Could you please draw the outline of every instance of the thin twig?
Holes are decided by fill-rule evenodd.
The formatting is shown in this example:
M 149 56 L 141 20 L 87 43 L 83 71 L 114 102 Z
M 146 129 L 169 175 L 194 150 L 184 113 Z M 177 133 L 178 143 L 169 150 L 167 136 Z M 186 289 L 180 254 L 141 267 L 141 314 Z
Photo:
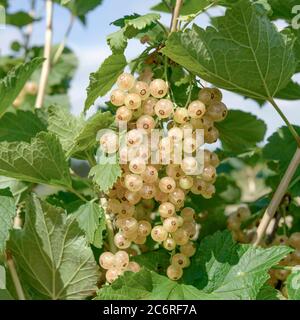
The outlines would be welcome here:
M 286 124 L 289 129 L 291 133 L 295 139 L 299 148 L 300 148 L 300 138 L 298 134 L 293 126 L 286 117 L 277 104 L 272 97 L 269 101 L 275 109 Z
M 86 202 L 88 202 L 88 200 L 86 199 L 78 192 L 73 188 L 68 188 L 68 192 L 69 191 L 75 195 L 83 201 Z
M 176 32 L 177 30 L 178 20 L 179 14 L 180 16 L 180 10 L 183 3 L 183 0 L 176 0 L 176 4 L 172 15 L 171 24 L 170 32 Z
M 74 24 L 75 18 L 76 17 L 72 14 L 71 13 L 70 21 L 63 39 L 58 48 L 56 52 L 55 53 L 52 63 L 52 65 L 55 65 L 58 61 L 62 54 L 64 50 L 69 36 L 72 30 Z
M 27 58 L 29 47 L 30 42 L 33 31 L 33 23 L 30 23 L 27 27 L 27 29 L 24 36 L 25 37 L 24 42 L 24 55 L 25 59 Z M 29 12 L 29 16 L 33 18 L 35 17 L 35 10 L 36 0 L 31 0 L 30 10 Z
M 297 148 L 296 152 L 287 169 L 274 195 L 268 207 L 265 212 L 263 217 L 258 227 L 256 236 L 254 240 L 254 245 L 259 245 L 263 238 L 266 230 L 270 222 L 274 216 L 282 200 L 297 169 L 300 164 L 300 148 Z
M 6 263 L 11 275 L 12 280 L 15 287 L 18 298 L 18 300 L 26 300 L 24 292 L 18 275 L 16 269 L 13 259 L 12 255 L 7 249 L 6 254 Z
M 39 88 L 36 101 L 36 108 L 41 108 L 43 104 L 49 75 L 51 63 L 51 53 L 52 37 L 53 29 L 52 31 L 53 23 L 53 0 L 46 0 L 46 26 L 45 39 L 44 56 L 45 60 L 43 64 L 40 81 Z

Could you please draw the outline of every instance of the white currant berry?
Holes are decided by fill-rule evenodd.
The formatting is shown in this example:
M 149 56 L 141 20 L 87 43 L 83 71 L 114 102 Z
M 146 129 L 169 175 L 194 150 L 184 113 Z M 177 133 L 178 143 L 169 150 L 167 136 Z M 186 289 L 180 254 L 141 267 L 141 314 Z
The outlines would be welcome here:
M 169 237 L 163 242 L 163 246 L 166 250 L 171 251 L 175 249 L 176 247 L 176 243 L 173 238 Z
M 118 214 L 120 215 L 118 216 L 125 218 L 133 216 L 135 212 L 135 207 L 130 204 L 130 203 L 126 201 L 122 201 L 121 204 L 121 208 Z M 125 195 L 125 192 L 124 193 Z
M 131 205 L 135 205 L 140 202 L 141 198 L 141 197 L 138 192 L 134 192 L 127 190 L 126 190 L 124 195 L 126 199 L 129 203 Z
M 146 115 L 153 116 L 155 115 L 155 109 L 154 111 L 155 106 L 158 101 L 156 98 L 150 97 L 144 101 L 142 105 L 142 109 L 144 114 Z
M 189 116 L 188 111 L 186 108 L 177 108 L 174 113 L 174 121 L 180 124 L 184 124 L 185 123 L 189 120 Z
M 194 209 L 189 207 L 185 207 L 181 212 L 181 216 L 185 222 L 187 221 L 191 222 L 189 221 L 194 221 L 195 219 L 195 211 Z
M 104 269 L 110 269 L 114 267 L 115 263 L 115 255 L 110 252 L 105 252 L 101 254 L 99 258 L 99 262 L 100 266 Z
M 155 185 L 151 184 L 148 184 L 144 183 L 139 193 L 143 199 L 150 199 L 154 198 L 154 197 L 156 193 L 156 189 Z
M 179 188 L 175 188 L 169 195 L 169 201 L 175 205 L 178 206 L 182 206 L 184 203 L 185 198 L 185 194 L 183 190 Z
M 148 145 L 139 145 L 137 149 L 136 156 L 142 159 L 147 162 L 147 161 L 151 155 L 151 152 Z
M 100 148 L 101 148 L 103 152 L 110 154 L 114 153 L 118 150 L 119 146 L 119 140 L 118 136 L 115 132 L 111 131 L 103 134 L 100 138 Z
M 161 217 L 164 218 L 172 217 L 175 213 L 175 205 L 170 202 L 165 202 L 161 203 L 158 209 L 158 211 Z
M 300 250 L 300 232 L 296 232 L 292 234 L 291 235 L 289 239 L 289 245 L 298 250 Z
M 130 271 L 136 273 L 140 271 L 141 269 L 140 265 L 136 262 L 132 261 L 130 261 L 127 267 L 127 271 Z
M 195 138 L 191 137 L 186 137 L 183 142 L 183 150 L 185 153 L 192 154 L 195 150 L 196 152 L 197 147 L 197 143 Z
M 175 127 L 171 128 L 168 132 L 168 136 L 174 143 L 178 143 L 182 141 L 183 137 L 183 130 L 181 128 L 177 127 Z
M 239 220 L 240 218 L 240 221 L 244 221 L 250 218 L 251 214 L 250 209 L 249 211 L 248 207 L 239 207 L 236 212 L 236 215 Z
M 140 96 L 142 100 L 146 100 L 150 95 L 150 89 L 147 83 L 142 81 L 137 81 L 131 91 L 139 95 Z
M 182 159 L 181 168 L 186 175 L 193 175 L 197 172 L 198 168 L 198 163 L 195 157 L 187 156 Z
M 162 98 L 167 94 L 168 90 L 168 86 L 166 82 L 164 80 L 160 79 L 154 79 L 150 84 L 150 92 L 153 97 L 158 98 Z
M 196 234 L 197 230 L 196 223 L 192 221 L 187 221 L 186 223 L 185 221 L 182 227 L 182 229 L 184 229 L 187 233 L 190 239 L 194 238 L 194 237 Z
M 110 283 L 112 283 L 121 275 L 122 271 L 116 268 L 113 268 L 109 269 L 106 273 L 106 280 Z
M 171 233 L 175 232 L 178 228 L 179 227 L 178 225 L 178 221 L 177 217 L 168 217 L 170 218 L 166 218 L 163 223 L 163 227 L 167 232 Z
M 145 243 L 147 239 L 145 236 L 137 235 L 138 236 L 134 239 L 134 243 L 140 245 L 145 244 Z
M 217 103 L 212 103 L 207 110 L 207 111 L 206 115 L 212 119 L 212 120 L 217 122 L 222 121 L 226 118 L 228 111 L 226 105 L 220 102 L 215 102 Z
M 162 192 L 159 190 L 158 189 L 155 196 L 155 200 L 158 202 L 159 202 L 163 203 L 168 201 L 169 194 L 167 193 Z
M 117 107 L 124 105 L 125 97 L 126 96 L 125 92 L 119 89 L 117 89 L 112 91 L 110 99 L 111 103 L 115 106 L 119 106 Z
M 168 236 L 168 232 L 162 227 L 164 226 L 155 226 L 151 231 L 151 236 L 154 241 L 158 242 L 162 242 L 166 240 Z
M 109 213 L 113 213 L 116 214 L 120 212 L 121 208 L 121 203 L 118 199 L 114 199 L 110 198 L 107 203 L 107 210 Z
M 124 101 L 125 105 L 128 109 L 133 110 L 138 109 L 141 105 L 141 99 L 139 95 L 135 93 L 130 93 L 128 94 L 127 94 Z
M 191 176 L 181 176 L 179 180 L 179 184 L 180 188 L 185 189 L 183 190 L 188 190 L 192 188 L 194 180 L 193 179 Z
M 179 266 L 171 265 L 167 268 L 167 274 L 168 278 L 175 281 L 180 279 L 181 278 L 183 274 L 183 270 Z
M 153 166 L 147 166 L 143 172 L 141 173 L 141 177 L 142 177 L 144 182 L 147 183 L 151 183 L 149 184 L 156 182 L 158 179 L 158 173 L 157 169 Z
M 216 168 L 214 166 L 210 165 L 205 167 L 204 167 L 203 171 L 201 175 L 202 179 L 207 182 L 209 182 L 214 181 L 214 180 L 216 177 Z
M 219 136 L 219 132 L 217 128 L 213 126 L 204 131 L 204 139 L 206 143 L 210 144 L 214 143 L 218 140 Z
M 167 137 L 165 137 L 161 139 L 159 143 L 159 148 L 162 154 L 164 155 L 168 155 L 173 151 L 174 147 L 173 139 L 172 141 L 171 138 Z
M 127 219 L 126 217 L 122 223 L 122 233 L 127 237 L 132 234 L 137 233 L 138 229 L 138 223 L 136 219 L 132 217 L 128 217 Z
M 133 129 L 133 130 L 128 131 L 125 138 L 126 140 L 127 146 L 132 147 L 141 145 L 141 144 L 143 141 L 143 135 L 142 131 L 137 129 Z
M 196 249 L 193 243 L 192 242 L 188 242 L 187 244 L 180 246 L 180 252 L 186 256 L 188 257 L 192 257 L 196 252 Z
M 137 120 L 136 125 L 138 129 L 143 129 L 148 133 L 152 132 L 150 131 L 155 128 L 155 122 L 154 118 L 148 115 L 143 115 Z
M 178 245 L 184 245 L 188 243 L 189 241 L 189 235 L 187 231 L 182 227 L 181 227 L 177 229 L 172 235 L 174 239 Z
M 132 116 L 132 111 L 127 108 L 124 106 L 120 107 L 119 107 L 116 112 L 116 121 L 117 123 L 122 122 L 129 122 L 131 120 Z
M 142 220 L 138 222 L 138 231 L 137 231 L 139 236 L 147 237 L 151 232 L 152 228 L 151 224 L 147 221 L 146 220 Z
M 114 242 L 116 246 L 120 249 L 126 249 L 130 247 L 131 243 L 128 239 L 123 233 L 119 232 L 115 234 L 114 238 Z
M 128 190 L 135 192 L 140 191 L 143 186 L 143 180 L 140 175 L 134 174 L 127 174 L 125 177 L 125 185 Z
M 132 89 L 135 83 L 135 79 L 134 79 L 133 75 L 132 75 L 128 73 L 124 73 L 120 75 L 117 80 L 117 84 L 119 88 L 119 89 L 124 90 L 128 90 Z
M 168 116 L 172 115 L 174 107 L 172 102 L 168 99 L 162 99 L 158 101 L 155 106 L 155 113 L 160 119 L 164 119 L 170 117 Z
M 194 179 L 194 183 L 192 189 L 191 187 L 191 192 L 194 194 L 199 195 L 203 193 L 207 187 L 207 183 L 204 180 L 200 179 Z
M 204 116 L 206 109 L 205 104 L 199 100 L 194 100 L 196 101 L 191 102 L 188 107 L 188 114 L 191 118 L 196 119 L 202 118 Z
M 146 167 L 146 162 L 142 159 L 137 157 L 137 158 L 132 159 L 129 164 L 129 168 L 132 173 L 136 174 L 140 174 L 145 171 Z
M 159 188 L 162 192 L 166 193 L 170 193 L 174 191 L 176 187 L 176 183 L 174 179 L 170 177 L 163 177 L 159 182 Z
M 115 255 L 115 267 L 118 269 L 126 269 L 128 267 L 129 261 L 129 256 L 127 252 L 125 251 L 118 251 Z
M 176 253 L 178 254 L 173 255 L 171 259 L 171 265 L 177 266 L 181 268 L 184 268 L 188 266 L 189 264 L 189 260 L 187 256 L 181 253 Z
M 169 164 L 171 165 L 167 165 L 166 170 L 166 172 L 168 176 L 173 178 L 175 180 L 179 180 L 182 176 L 184 174 L 179 165 L 175 165 Z

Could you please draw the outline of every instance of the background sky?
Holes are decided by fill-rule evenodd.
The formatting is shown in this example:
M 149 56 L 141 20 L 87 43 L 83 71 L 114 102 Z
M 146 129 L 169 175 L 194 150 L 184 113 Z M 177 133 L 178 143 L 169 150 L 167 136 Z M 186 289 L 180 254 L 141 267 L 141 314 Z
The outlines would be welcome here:
M 97 70 L 103 60 L 110 55 L 110 50 L 106 43 L 106 36 L 110 33 L 115 31 L 116 27 L 110 25 L 111 22 L 127 14 L 137 13 L 142 14 L 148 13 L 150 8 L 160 0 L 103 0 L 103 4 L 95 10 L 88 14 L 87 26 L 84 27 L 80 22 L 76 22 L 68 41 L 68 46 L 74 50 L 79 60 L 79 67 L 74 78 L 69 92 L 73 114 L 79 114 L 83 109 L 84 103 L 86 96 L 86 88 L 89 82 L 89 74 Z M 260 108 L 253 100 L 246 100 L 238 95 L 223 91 L 224 95 L 224 101 L 229 108 L 234 109 L 239 109 L 250 112 L 256 115 L 267 123 L 268 127 L 266 138 L 279 127 L 283 125 L 283 121 L 277 114 L 273 107 L 269 105 Z M 55 4 L 54 13 L 54 43 L 59 43 L 62 39 L 69 21 L 69 14 L 67 10 Z M 16 28 L 8 26 L 5 30 L 0 30 L 0 43 L 1 53 L 5 54 L 9 52 L 9 45 L 12 40 L 21 39 L 19 32 Z M 277 101 L 289 120 L 294 124 L 300 125 L 300 102 L 295 102 Z M 43 20 L 36 24 L 34 28 L 31 43 L 43 45 L 45 25 Z M 127 61 L 135 57 L 143 50 L 138 41 L 131 40 L 126 52 Z M 30 0 L 12 0 L 10 12 L 21 10 L 28 11 Z M 203 27 L 209 24 L 209 15 L 203 14 L 196 20 L 197 24 Z M 38 0 L 37 16 L 44 17 L 44 1 Z M 209 10 L 210 15 L 220 15 L 224 11 L 220 8 Z M 162 22 L 169 26 L 170 15 L 166 14 L 162 14 Z M 278 25 L 279 29 L 283 27 L 285 23 L 279 22 Z M 300 77 L 296 75 L 295 79 L 300 81 Z M 94 112 L 93 107 L 90 112 Z

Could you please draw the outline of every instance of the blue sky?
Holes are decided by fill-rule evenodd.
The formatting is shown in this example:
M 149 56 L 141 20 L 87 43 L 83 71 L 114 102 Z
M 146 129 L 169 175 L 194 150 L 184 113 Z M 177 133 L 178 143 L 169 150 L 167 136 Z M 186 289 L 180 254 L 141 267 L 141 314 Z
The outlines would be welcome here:
M 115 27 L 110 25 L 111 22 L 127 14 L 135 13 L 144 14 L 150 11 L 148 9 L 160 0 L 104 0 L 102 5 L 88 15 L 88 22 L 86 27 L 83 27 L 81 23 L 76 22 L 69 39 L 68 46 L 74 50 L 79 59 L 80 63 L 78 70 L 72 83 L 70 94 L 72 106 L 72 113 L 79 114 L 82 110 L 86 95 L 85 91 L 89 81 L 89 74 L 97 69 L 101 63 L 110 53 L 110 51 L 106 43 L 106 35 L 114 31 Z M 239 109 L 250 112 L 265 120 L 268 126 L 267 136 L 284 124 L 281 119 L 270 105 L 261 108 L 254 102 L 228 92 L 224 92 L 224 102 L 232 109 Z M 60 42 L 63 36 L 69 20 L 69 15 L 67 10 L 55 5 L 54 34 L 54 43 Z M 290 121 L 295 124 L 300 125 L 300 102 L 295 102 L 277 101 Z M 20 38 L 18 30 L 12 27 L 7 27 L 6 30 L 0 30 L 0 40 L 1 52 L 4 54 L 8 52 L 9 44 L 12 39 Z M 44 21 L 36 24 L 33 32 L 32 43 L 37 44 L 42 44 L 44 39 Z M 135 57 L 142 50 L 142 46 L 136 41 L 132 41 L 126 51 L 126 55 L 128 60 Z M 28 10 L 30 0 L 11 0 L 11 11 L 13 12 L 21 9 Z M 44 17 L 44 1 L 38 0 L 37 16 Z M 198 18 L 197 23 L 205 27 L 209 22 L 208 16 L 204 14 Z M 170 16 L 166 14 L 162 14 L 162 23 L 169 24 Z M 223 9 L 212 9 L 211 14 L 221 14 Z M 295 78 L 300 82 L 300 76 Z M 279 28 L 284 25 L 280 22 Z

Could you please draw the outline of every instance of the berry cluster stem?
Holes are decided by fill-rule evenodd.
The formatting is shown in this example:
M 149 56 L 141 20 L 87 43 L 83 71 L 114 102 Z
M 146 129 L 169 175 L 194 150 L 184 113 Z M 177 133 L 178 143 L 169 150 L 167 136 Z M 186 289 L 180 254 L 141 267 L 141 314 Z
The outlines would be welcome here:
M 295 153 L 293 158 L 290 163 L 277 189 L 267 209 L 266 210 L 257 230 L 256 236 L 254 240 L 254 244 L 255 246 L 259 245 L 265 234 L 267 228 L 281 202 L 295 173 L 297 169 L 300 164 L 300 148 L 298 147 Z
M 53 31 L 53 0 L 46 0 L 46 26 L 45 39 L 44 56 L 45 60 L 43 64 L 40 80 L 40 83 L 36 100 L 35 108 L 41 108 L 43 104 L 49 75 L 50 71 L 51 63 L 50 58 L 51 60 L 51 50 Z

